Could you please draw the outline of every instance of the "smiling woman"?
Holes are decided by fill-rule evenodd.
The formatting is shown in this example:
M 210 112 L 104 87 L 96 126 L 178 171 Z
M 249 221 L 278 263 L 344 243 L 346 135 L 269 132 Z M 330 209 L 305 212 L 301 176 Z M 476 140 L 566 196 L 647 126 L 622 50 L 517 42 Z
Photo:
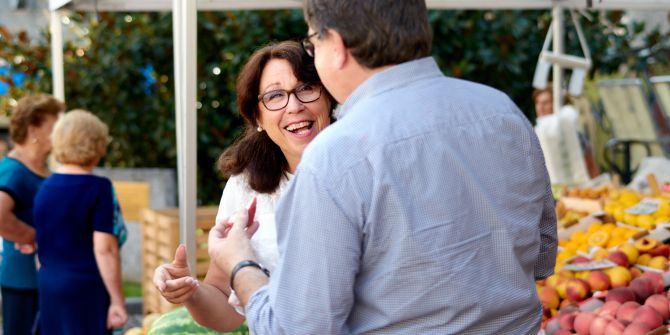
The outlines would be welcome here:
M 246 206 L 253 197 L 257 199 L 256 219 L 260 225 L 250 241 L 261 263 L 271 272 L 275 269 L 278 258 L 274 212 L 278 199 L 295 171 L 306 147 L 332 120 L 335 101 L 323 86 L 314 66 L 314 59 L 309 56 L 298 42 L 288 41 L 263 47 L 252 55 L 239 75 L 237 83 L 237 105 L 246 125 L 246 130 L 243 136 L 222 154 L 219 160 L 219 170 L 230 177 L 223 192 L 216 220 L 217 224 L 226 219 L 235 211 Z M 155 272 L 154 282 L 166 299 L 174 303 L 183 303 L 198 323 L 219 331 L 232 331 L 242 323 L 244 318 L 234 310 L 243 312 L 228 284 L 230 280 L 217 266 L 210 266 L 204 282 L 200 284 L 189 276 L 188 268 L 183 260 L 185 256 L 185 248 L 178 248 L 174 263 L 161 265 Z M 229 304 L 222 304 L 228 298 Z

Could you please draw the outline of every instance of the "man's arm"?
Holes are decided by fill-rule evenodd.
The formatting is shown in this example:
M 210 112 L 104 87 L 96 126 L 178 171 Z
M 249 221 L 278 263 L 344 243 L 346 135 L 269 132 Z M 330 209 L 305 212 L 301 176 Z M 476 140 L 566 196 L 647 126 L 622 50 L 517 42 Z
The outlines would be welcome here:
M 15 216 L 13 212 L 15 205 L 14 199 L 8 194 L 6 192 L 0 191 L 0 236 L 6 239 L 17 243 L 26 244 L 32 244 L 35 240 L 35 232 L 34 228 L 20 220 Z
M 301 169 L 285 192 L 277 211 L 277 223 L 280 260 L 278 270 L 272 276 L 268 287 L 258 290 L 250 297 L 246 306 L 247 319 L 251 329 L 258 334 L 345 334 L 349 332 L 346 323 L 354 303 L 355 278 L 359 270 L 362 244 L 361 230 L 358 223 L 361 219 L 345 212 L 345 208 L 352 211 L 361 211 L 360 200 L 351 181 L 321 181 L 315 173 L 307 169 Z M 261 280 L 262 273 L 252 269 L 248 271 Z M 349 201 L 345 205 L 339 201 Z M 337 185 L 330 190 L 330 185 Z

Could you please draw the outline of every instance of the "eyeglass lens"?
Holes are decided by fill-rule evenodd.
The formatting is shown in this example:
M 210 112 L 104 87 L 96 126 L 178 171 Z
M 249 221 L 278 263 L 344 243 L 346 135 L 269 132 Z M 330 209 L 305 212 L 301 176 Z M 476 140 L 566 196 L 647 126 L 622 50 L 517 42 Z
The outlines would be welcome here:
M 305 103 L 313 102 L 320 98 L 321 92 L 321 86 L 316 84 L 303 84 L 290 91 L 280 90 L 276 90 L 268 92 L 262 95 L 261 100 L 264 106 L 269 110 L 278 110 L 287 106 L 291 92 L 293 93 L 300 102 Z

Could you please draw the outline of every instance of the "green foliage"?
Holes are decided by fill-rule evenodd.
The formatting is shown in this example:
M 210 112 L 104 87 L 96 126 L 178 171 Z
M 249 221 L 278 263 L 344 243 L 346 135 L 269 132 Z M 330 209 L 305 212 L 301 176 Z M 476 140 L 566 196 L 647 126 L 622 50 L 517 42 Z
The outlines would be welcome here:
M 176 167 L 172 33 L 172 22 L 170 13 L 71 13 L 67 30 L 76 37 L 67 43 L 65 54 L 66 98 L 69 108 L 86 108 L 97 114 L 109 125 L 114 139 L 102 164 L 115 167 Z M 224 180 L 216 173 L 215 163 L 219 154 L 241 134 L 243 125 L 235 106 L 235 79 L 241 67 L 252 52 L 269 41 L 303 38 L 307 29 L 300 10 L 278 10 L 274 11 L 246 11 L 200 12 L 198 19 L 198 153 L 198 196 L 201 204 L 212 204 L 218 201 Z M 490 85 L 508 93 L 532 121 L 534 116 L 531 100 L 531 83 L 538 56 L 551 19 L 548 11 L 430 11 L 429 17 L 434 33 L 433 53 L 445 74 Z M 617 71 L 622 64 L 635 69 L 645 68 L 648 63 L 667 63 L 668 35 L 642 33 L 643 24 L 623 25 L 621 12 L 612 11 L 606 13 L 592 12 L 593 21 L 581 20 L 595 61 L 594 71 L 605 74 Z M 0 41 L 0 59 L 16 59 L 16 55 L 23 55 L 22 69 L 33 74 L 27 86 L 50 92 L 51 79 L 48 70 L 46 39 L 31 44 L 3 32 Z M 566 23 L 566 49 L 572 54 L 580 54 L 574 27 Z M 10 96 L 19 97 L 24 91 L 12 90 Z
M 51 91 L 50 72 L 48 60 L 49 54 L 48 45 L 43 38 L 37 43 L 33 43 L 25 32 L 20 32 L 13 34 L 5 27 L 0 24 L 0 85 L 4 85 L 9 88 L 6 95 L 0 94 L 0 115 L 4 116 L 8 115 L 16 100 L 28 92 L 42 90 L 47 92 Z M 19 82 L 15 76 L 13 76 L 18 74 L 25 78 Z
M 149 330 L 148 335 L 189 335 L 193 334 L 204 335 L 221 335 L 225 334 L 232 335 L 237 335 L 250 334 L 245 323 L 233 332 L 227 333 L 221 333 L 202 327 L 195 322 L 185 307 L 180 307 L 163 315 L 154 322 Z
M 124 297 L 142 297 L 142 288 L 140 283 L 123 281 L 122 286 Z

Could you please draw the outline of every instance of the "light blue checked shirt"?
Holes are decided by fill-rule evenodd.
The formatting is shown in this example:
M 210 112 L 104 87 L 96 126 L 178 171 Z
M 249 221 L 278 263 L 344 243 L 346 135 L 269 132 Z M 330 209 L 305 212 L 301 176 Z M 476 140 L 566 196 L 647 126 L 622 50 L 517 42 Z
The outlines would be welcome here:
M 246 309 L 249 326 L 257 334 L 538 334 L 542 311 L 534 284 L 534 279 L 546 277 L 553 272 L 556 249 L 556 223 L 549 181 L 539 143 L 529 122 L 505 94 L 485 86 L 444 76 L 432 58 L 425 58 L 392 67 L 371 77 L 356 89 L 341 108 L 339 120 L 320 134 L 307 148 L 295 176 L 284 194 L 277 211 L 277 226 L 280 255 L 278 270 L 272 276 L 269 284 L 253 294 Z

